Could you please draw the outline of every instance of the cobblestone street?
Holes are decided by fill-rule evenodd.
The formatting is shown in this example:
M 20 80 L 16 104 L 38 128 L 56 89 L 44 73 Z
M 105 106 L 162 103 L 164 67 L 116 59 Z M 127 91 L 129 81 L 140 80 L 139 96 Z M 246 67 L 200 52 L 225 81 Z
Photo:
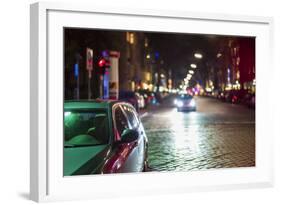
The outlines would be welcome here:
M 148 115 L 142 119 L 145 128 L 149 143 L 148 157 L 149 159 L 149 165 L 153 171 L 177 171 L 200 170 L 216 168 L 245 167 L 255 166 L 255 111 L 244 106 L 224 103 L 212 98 L 197 97 L 195 99 L 197 106 L 197 112 L 179 112 L 172 106 L 173 98 L 168 98 L 164 103 L 157 107 L 150 110 Z

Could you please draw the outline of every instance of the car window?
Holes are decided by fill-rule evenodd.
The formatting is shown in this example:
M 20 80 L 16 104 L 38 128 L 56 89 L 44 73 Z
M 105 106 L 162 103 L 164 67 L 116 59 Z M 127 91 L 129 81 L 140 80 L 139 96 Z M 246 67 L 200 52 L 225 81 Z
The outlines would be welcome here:
M 107 112 L 102 110 L 64 110 L 64 143 L 65 147 L 93 146 L 96 145 L 107 144 L 109 140 L 109 128 Z
M 129 129 L 129 127 L 127 119 L 122 110 L 120 106 L 118 106 L 115 110 L 115 118 L 116 128 L 118 132 L 119 136 L 121 136 L 125 129 Z
M 134 109 L 129 106 L 125 105 L 122 106 L 128 118 L 130 124 L 132 128 L 132 129 L 136 129 L 138 126 L 139 122 L 135 112 Z
M 184 94 L 183 94 L 179 96 L 178 95 L 178 99 L 183 100 L 189 100 L 193 98 L 192 96 Z

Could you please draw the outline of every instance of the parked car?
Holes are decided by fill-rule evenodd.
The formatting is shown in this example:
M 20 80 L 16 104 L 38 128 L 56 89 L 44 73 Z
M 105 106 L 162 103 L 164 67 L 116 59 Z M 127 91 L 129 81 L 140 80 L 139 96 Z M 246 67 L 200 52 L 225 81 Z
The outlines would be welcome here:
M 253 93 L 248 93 L 244 96 L 243 100 L 243 104 L 244 104 L 250 108 L 255 108 L 255 100 L 256 102 L 255 98 L 255 94 Z
M 193 96 L 186 94 L 181 94 L 177 96 L 175 100 L 175 104 L 177 108 L 178 111 L 196 111 L 196 103 L 193 97 Z
M 245 96 L 247 92 L 248 91 L 242 90 L 232 90 L 228 91 L 225 95 L 226 97 L 226 101 L 234 104 L 242 103 Z
M 130 103 L 115 101 L 99 101 L 66 101 L 64 104 L 64 164 L 63 168 L 64 176 L 115 173 L 140 172 L 146 170 L 148 166 L 147 157 L 147 149 L 148 141 L 142 124 L 134 107 Z

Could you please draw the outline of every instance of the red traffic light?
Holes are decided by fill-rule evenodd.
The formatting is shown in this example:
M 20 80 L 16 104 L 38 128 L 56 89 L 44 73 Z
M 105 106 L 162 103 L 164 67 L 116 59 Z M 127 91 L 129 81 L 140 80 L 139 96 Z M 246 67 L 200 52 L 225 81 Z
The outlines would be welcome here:
M 104 67 L 106 63 L 106 60 L 105 59 L 101 59 L 101 61 L 100 59 L 98 63 L 99 67 Z

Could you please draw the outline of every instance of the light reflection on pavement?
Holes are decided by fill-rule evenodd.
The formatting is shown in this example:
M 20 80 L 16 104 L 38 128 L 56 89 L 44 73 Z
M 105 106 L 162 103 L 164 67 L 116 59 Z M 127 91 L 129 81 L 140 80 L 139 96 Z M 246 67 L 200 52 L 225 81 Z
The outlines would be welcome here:
M 162 171 L 176 171 L 199 170 L 214 168 L 239 167 L 244 167 L 255 166 L 255 118 L 254 111 L 242 106 L 223 103 L 214 99 L 204 98 L 197 98 L 197 112 L 179 112 L 174 108 L 167 105 L 163 105 L 151 111 L 149 115 L 142 120 L 148 137 L 149 145 L 148 155 L 149 161 L 149 165 L 153 170 Z

